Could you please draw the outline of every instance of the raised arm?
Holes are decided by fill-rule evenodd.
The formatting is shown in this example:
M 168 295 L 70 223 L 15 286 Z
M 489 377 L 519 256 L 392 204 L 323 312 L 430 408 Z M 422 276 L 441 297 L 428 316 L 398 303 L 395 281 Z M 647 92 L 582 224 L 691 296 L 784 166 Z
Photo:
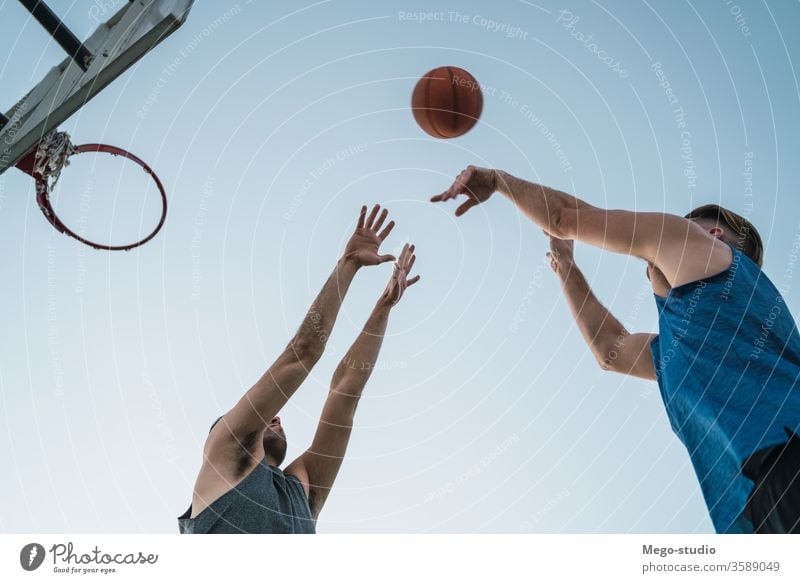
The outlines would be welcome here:
M 379 264 L 395 259 L 390 255 L 378 255 L 379 247 L 394 227 L 394 221 L 390 222 L 381 230 L 388 213 L 385 209 L 379 215 L 380 207 L 376 205 L 367 218 L 367 207 L 362 207 L 355 231 L 348 242 L 345 251 L 304 317 L 297 332 L 277 359 L 253 386 L 247 391 L 210 434 L 206 444 L 206 455 L 213 454 L 215 450 L 225 456 L 229 456 L 228 442 L 232 439 L 239 445 L 245 445 L 252 441 L 251 437 L 264 429 L 302 383 L 321 356 L 338 314 L 343 300 L 356 273 L 362 266 Z
M 644 333 L 630 334 L 626 329 L 597 299 L 585 278 L 575 263 L 573 252 L 573 241 L 550 237 L 550 246 L 551 250 L 548 254 L 553 271 L 558 275 L 563 291 L 571 312 L 587 344 L 598 362 L 603 369 L 651 380 L 656 379 L 650 343 L 656 335 Z
M 433 202 L 447 201 L 463 195 L 467 198 L 456 210 L 456 215 L 461 216 L 471 208 L 487 200 L 495 192 L 499 192 L 509 199 L 527 216 L 549 234 L 562 239 L 577 240 L 612 251 L 639 257 L 656 266 L 664 275 L 670 285 L 674 287 L 722 272 L 731 264 L 732 253 L 728 245 L 711 235 L 694 222 L 674 215 L 662 213 L 648 213 L 600 209 L 564 192 L 517 178 L 503 171 L 469 166 L 456 179 L 449 189 L 431 198 Z
M 331 387 L 312 443 L 309 449 L 287 467 L 286 473 L 297 476 L 307 489 L 312 515 L 317 518 L 326 500 L 337 475 L 347 448 L 359 399 L 377 361 L 392 307 L 397 304 L 406 288 L 419 280 L 419 276 L 407 279 L 415 260 L 414 247 L 406 244 L 395 266 L 389 283 L 381 296 L 359 336 L 338 365 L 331 382 Z

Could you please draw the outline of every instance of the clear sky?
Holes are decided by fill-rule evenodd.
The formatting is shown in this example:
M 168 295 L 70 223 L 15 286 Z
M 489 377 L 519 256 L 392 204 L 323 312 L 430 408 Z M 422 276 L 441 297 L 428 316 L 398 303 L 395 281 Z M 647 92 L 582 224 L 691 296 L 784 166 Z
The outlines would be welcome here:
M 655 384 L 602 372 L 583 343 L 544 259 L 547 246 L 542 233 L 499 197 L 456 221 L 450 206 L 427 203 L 466 164 L 493 166 L 576 194 L 599 206 L 684 213 L 694 206 L 714 201 L 750 217 L 765 237 L 767 275 L 790 286 L 787 301 L 797 314 L 800 295 L 792 280 L 791 247 L 800 233 L 798 61 L 798 2 L 714 1 L 577 1 L 239 2 L 198 1 L 184 26 L 62 126 L 77 143 L 100 141 L 128 148 L 150 163 L 167 187 L 171 211 L 161 234 L 147 246 L 128 253 L 95 252 L 52 230 L 36 208 L 31 180 L 15 169 L 0 176 L 0 320 L 0 457 L 5 469 L 0 488 L 0 531 L 176 532 L 176 517 L 188 507 L 208 425 L 235 402 L 283 348 L 341 252 L 362 204 L 381 202 L 398 222 L 386 250 L 416 242 L 421 280 L 393 313 L 378 367 L 362 398 L 348 455 L 318 525 L 319 532 L 708 532 L 712 530 L 686 451 L 672 434 Z M 66 170 L 55 196 L 59 211 L 70 225 L 84 220 L 89 235 L 118 242 L 134 238 L 156 219 L 157 201 L 143 174 L 118 159 L 87 156 Z M 385 265 L 358 274 L 320 364 L 281 414 L 289 439 L 289 460 L 308 446 L 336 363 L 359 331 L 392 270 Z M 431 139 L 415 125 L 408 106 L 416 78 L 440 64 L 464 67 L 485 86 L 482 121 L 463 138 L 447 141 Z M 0 105 L 6 110 L 63 56 L 16 2 L 0 1 Z M 576 257 L 601 300 L 633 331 L 655 331 L 656 317 L 643 263 L 578 245 Z M 49 2 L 82 39 L 90 34 L 108 2 Z

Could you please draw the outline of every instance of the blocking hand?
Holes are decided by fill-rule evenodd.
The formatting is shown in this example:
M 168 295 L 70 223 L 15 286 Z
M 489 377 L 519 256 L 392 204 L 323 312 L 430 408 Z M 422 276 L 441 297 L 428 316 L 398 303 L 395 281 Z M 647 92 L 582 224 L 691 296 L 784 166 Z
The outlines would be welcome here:
M 388 214 L 388 210 L 384 208 L 378 217 L 380 206 L 376 204 L 367 218 L 367 207 L 363 206 L 354 232 L 346 246 L 344 256 L 346 260 L 351 261 L 359 267 L 363 266 L 376 265 L 395 260 L 394 255 L 378 255 L 380 245 L 390 233 L 395 225 L 395 221 L 390 221 L 383 230 L 379 232 Z
M 416 257 L 414 253 L 416 246 L 406 243 L 403 248 L 399 258 L 395 263 L 392 275 L 388 284 L 381 297 L 392 306 L 398 303 L 406 289 L 421 280 L 419 275 L 409 279 L 408 277 L 413 267 Z

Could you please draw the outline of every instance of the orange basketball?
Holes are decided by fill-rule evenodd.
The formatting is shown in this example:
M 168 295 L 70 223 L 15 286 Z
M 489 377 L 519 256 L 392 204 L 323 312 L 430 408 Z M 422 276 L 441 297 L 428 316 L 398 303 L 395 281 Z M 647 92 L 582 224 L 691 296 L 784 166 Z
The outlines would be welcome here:
M 483 104 L 482 92 L 479 84 L 470 73 L 459 67 L 445 66 L 431 70 L 417 82 L 412 95 L 412 112 L 417 123 L 428 134 L 437 138 L 453 138 L 463 135 L 475 125 L 481 115 Z

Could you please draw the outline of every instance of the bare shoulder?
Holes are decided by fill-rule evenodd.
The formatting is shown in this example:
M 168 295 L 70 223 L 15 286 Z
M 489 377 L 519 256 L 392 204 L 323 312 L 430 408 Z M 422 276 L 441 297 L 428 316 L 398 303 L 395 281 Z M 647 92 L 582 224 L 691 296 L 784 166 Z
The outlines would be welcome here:
M 303 487 L 307 497 L 310 495 L 310 480 L 308 471 L 302 455 L 301 455 L 286 467 L 283 474 L 297 478 Z
M 241 440 L 236 439 L 233 435 L 222 423 L 218 423 L 209 434 L 203 452 L 203 461 L 196 480 L 192 500 L 192 518 L 199 514 L 217 499 L 234 487 L 248 475 L 264 456 L 262 443 L 255 432 Z

